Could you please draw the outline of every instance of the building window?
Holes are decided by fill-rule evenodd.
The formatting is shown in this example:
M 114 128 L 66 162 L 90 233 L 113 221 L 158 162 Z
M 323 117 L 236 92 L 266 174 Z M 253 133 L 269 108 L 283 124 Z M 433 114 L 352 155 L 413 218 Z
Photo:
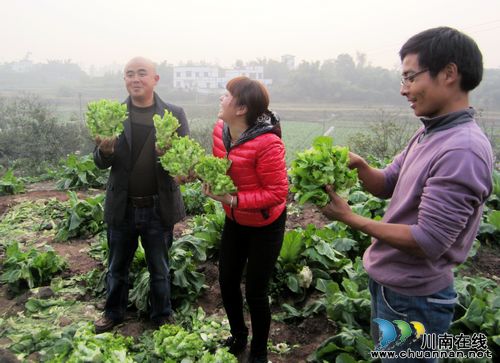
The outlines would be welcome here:
M 186 77 L 191 77 L 192 76 L 192 72 L 190 71 L 186 71 Z
M 181 88 L 181 83 L 182 82 L 178 81 L 177 80 L 176 85 L 177 88 Z
M 176 77 L 179 78 L 181 77 L 181 72 L 176 72 Z
M 204 77 L 208 77 L 209 76 L 208 72 L 204 72 Z

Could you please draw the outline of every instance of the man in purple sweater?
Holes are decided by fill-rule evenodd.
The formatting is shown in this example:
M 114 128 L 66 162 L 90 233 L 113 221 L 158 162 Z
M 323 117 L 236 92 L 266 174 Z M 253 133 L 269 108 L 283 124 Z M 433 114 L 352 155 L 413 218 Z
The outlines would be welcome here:
M 350 154 L 350 168 L 356 168 L 366 190 L 379 197 L 392 198 L 382 221 L 376 221 L 354 214 L 348 204 L 327 186 L 331 201 L 322 211 L 329 218 L 338 220 L 373 237 L 372 244 L 365 252 L 363 261 L 370 278 L 370 290 L 372 297 L 372 317 L 390 321 L 421 322 L 427 333 L 446 333 L 453 317 L 456 294 L 453 287 L 453 267 L 465 261 L 475 238 L 481 219 L 483 206 L 492 191 L 492 150 L 489 142 L 474 120 L 474 111 L 469 105 L 468 93 L 481 82 L 483 70 L 481 52 L 473 39 L 455 29 L 441 27 L 424 31 L 410 38 L 399 51 L 402 63 L 401 95 L 407 98 L 410 106 L 423 123 L 404 150 L 383 171 L 373 168 L 359 155 Z M 409 345 L 382 347 L 378 349 L 400 351 L 421 346 L 419 341 Z M 372 335 L 375 342 L 379 340 L 378 327 L 372 322 Z M 429 359 L 413 361 L 435 361 Z

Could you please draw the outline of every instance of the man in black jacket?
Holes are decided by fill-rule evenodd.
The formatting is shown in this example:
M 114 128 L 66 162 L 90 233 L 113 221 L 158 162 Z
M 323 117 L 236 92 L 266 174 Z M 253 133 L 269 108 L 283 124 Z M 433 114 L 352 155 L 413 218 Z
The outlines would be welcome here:
M 107 296 L 104 316 L 95 322 L 96 333 L 107 331 L 123 320 L 128 300 L 129 280 L 129 269 L 138 245 L 139 235 L 144 249 L 150 277 L 150 317 L 155 325 L 159 326 L 171 320 L 170 285 L 168 259 L 168 251 L 173 241 L 173 225 L 185 216 L 184 208 L 178 184 L 161 166 L 158 160 L 159 151 L 155 149 L 155 130 L 152 118 L 155 113 L 161 116 L 167 111 L 172 112 L 181 125 L 177 132 L 181 137 L 190 133 L 183 108 L 162 101 L 153 90 L 159 80 L 153 61 L 138 56 L 128 62 L 124 70 L 124 79 L 129 96 L 125 102 L 128 109 L 128 117 L 124 122 L 124 132 L 117 138 L 96 138 L 96 147 L 94 153 L 94 160 L 97 166 L 103 169 L 111 167 L 106 193 L 105 208 L 105 220 L 108 226 L 108 240 L 109 250 L 107 284 Z

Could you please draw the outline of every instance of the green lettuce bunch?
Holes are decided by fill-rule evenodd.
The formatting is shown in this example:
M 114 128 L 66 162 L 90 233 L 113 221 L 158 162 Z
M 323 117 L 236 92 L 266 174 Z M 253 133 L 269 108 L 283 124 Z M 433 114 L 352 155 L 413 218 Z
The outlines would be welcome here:
M 214 354 L 207 352 L 199 359 L 198 363 L 238 363 L 238 360 L 233 354 L 229 353 L 227 348 L 218 348 Z
M 232 193 L 236 191 L 236 188 L 231 178 L 226 173 L 230 166 L 231 161 L 225 158 L 220 158 L 213 156 L 204 156 L 201 160 L 195 167 L 195 172 L 197 176 L 210 186 L 211 192 L 216 195 L 222 195 L 228 193 Z
M 78 327 L 72 339 L 68 337 L 59 338 L 55 345 L 48 350 L 50 359 L 42 360 L 52 363 L 102 362 L 111 363 L 133 363 L 134 361 L 129 352 L 133 344 L 133 338 L 111 333 L 94 334 L 94 327 L 87 323 Z M 51 356 L 54 351 L 56 354 Z
M 156 147 L 161 150 L 166 150 L 171 146 L 172 142 L 177 136 L 175 133 L 180 126 L 178 119 L 169 111 L 165 110 L 164 116 L 162 117 L 156 113 L 153 117 L 154 126 L 156 130 Z
M 236 188 L 231 178 L 226 174 L 231 162 L 227 159 L 217 158 L 217 157 L 205 155 L 205 151 L 199 143 L 187 136 L 179 137 L 175 132 L 180 125 L 177 119 L 170 113 L 167 110 L 163 118 L 158 115 L 154 115 L 153 119 L 156 130 L 156 147 L 162 150 L 166 150 L 165 154 L 160 157 L 160 162 L 163 168 L 173 176 L 188 177 L 194 175 L 210 185 L 211 192 L 216 195 L 221 195 L 235 192 Z
M 194 140 L 189 138 L 188 136 L 177 138 L 174 139 L 171 146 L 164 155 L 160 157 L 160 162 L 163 168 L 173 176 L 179 176 L 188 177 L 193 170 L 196 164 L 202 159 L 205 154 L 205 152 L 201 145 Z
M 22 179 L 16 177 L 11 169 L 8 169 L 5 173 L 0 179 L 0 196 L 7 195 L 16 194 L 21 193 L 25 191 L 25 185 Z
M 332 138 L 325 136 L 321 136 L 314 139 L 312 147 L 302 152 L 298 152 L 296 159 L 292 162 L 289 174 L 291 178 L 291 191 L 295 193 L 295 198 L 301 205 L 308 201 L 313 203 L 320 207 L 324 207 L 329 201 L 329 197 L 324 188 L 325 185 L 333 185 L 336 191 L 340 191 L 347 190 L 354 186 L 357 180 L 357 171 L 348 169 L 349 157 L 349 151 L 347 147 L 334 146 Z
M 165 324 L 158 330 L 153 333 L 154 345 L 155 353 L 159 355 L 166 362 L 180 362 L 185 360 L 190 362 L 194 361 L 204 353 L 204 348 L 202 339 L 195 333 L 189 333 L 180 326 Z
M 100 136 L 101 137 L 116 137 L 123 132 L 123 122 L 127 117 L 127 105 L 116 101 L 103 99 L 93 102 L 89 102 L 87 106 L 88 109 L 86 115 L 87 126 L 92 137 Z

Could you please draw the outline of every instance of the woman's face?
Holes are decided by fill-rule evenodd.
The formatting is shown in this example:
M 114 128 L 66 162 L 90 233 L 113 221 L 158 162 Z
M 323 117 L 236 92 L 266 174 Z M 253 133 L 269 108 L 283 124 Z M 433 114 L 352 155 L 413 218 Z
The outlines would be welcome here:
M 238 115 L 238 110 L 241 108 L 236 105 L 236 99 L 234 99 L 230 92 L 226 90 L 222 96 L 221 94 L 220 101 L 220 107 L 218 117 L 227 123 L 235 119 Z

